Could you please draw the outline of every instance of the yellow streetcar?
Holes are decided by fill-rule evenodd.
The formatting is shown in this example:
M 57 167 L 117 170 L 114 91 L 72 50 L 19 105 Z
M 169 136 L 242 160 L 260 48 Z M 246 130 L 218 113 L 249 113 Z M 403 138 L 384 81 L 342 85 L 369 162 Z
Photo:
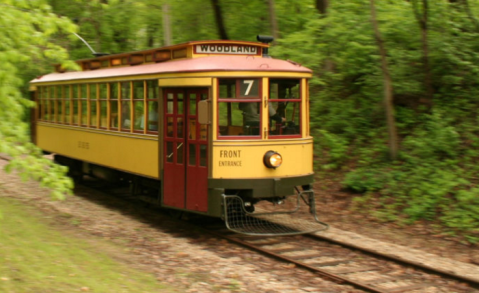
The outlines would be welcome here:
M 69 167 L 73 176 L 87 174 L 112 181 L 127 180 L 140 198 L 167 208 L 224 218 L 228 228 L 241 233 L 274 235 L 311 232 L 327 227 L 316 219 L 313 189 L 313 140 L 309 132 L 309 106 L 308 80 L 312 75 L 311 70 L 293 62 L 275 59 L 267 55 L 271 38 L 258 36 L 259 42 L 231 41 L 195 41 L 161 48 L 104 56 L 76 61 L 83 70 L 65 73 L 59 65 L 55 72 L 36 78 L 30 84 L 37 105 L 32 124 L 32 139 L 41 149 L 55 154 L 56 161 Z M 296 216 L 305 206 L 311 215 L 308 219 Z

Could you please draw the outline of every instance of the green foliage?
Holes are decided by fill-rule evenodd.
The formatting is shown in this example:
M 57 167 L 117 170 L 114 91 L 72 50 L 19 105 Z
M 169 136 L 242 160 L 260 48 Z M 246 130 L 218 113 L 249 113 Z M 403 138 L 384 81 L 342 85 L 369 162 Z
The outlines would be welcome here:
M 75 26 L 68 20 L 64 18 L 60 18 L 53 14 L 46 1 L 16 1 L 0 0 L 0 37 L 1 41 L 0 46 L 0 93 L 0 144 L 0 153 L 10 155 L 15 159 L 7 165 L 7 171 L 12 170 L 18 171 L 24 179 L 33 178 L 41 181 L 43 185 L 52 188 L 52 196 L 56 198 L 63 198 L 64 194 L 68 193 L 72 187 L 72 182 L 64 177 L 66 170 L 41 157 L 41 151 L 29 142 L 27 124 L 23 122 L 23 118 L 28 108 L 33 106 L 32 102 L 23 97 L 21 88 L 26 82 L 21 78 L 30 65 L 45 60 L 51 62 L 60 63 L 66 60 L 67 56 L 66 50 L 50 41 L 51 37 L 60 32 L 71 32 L 75 30 Z M 65 66 L 71 65 L 65 62 Z
M 479 90 L 479 49 L 477 41 L 479 34 L 476 17 L 479 13 L 479 4 L 470 2 L 471 14 L 466 13 L 463 4 L 439 0 L 429 1 L 428 50 L 435 99 L 429 101 L 426 92 L 422 37 L 419 25 L 409 1 L 377 2 L 378 20 L 387 51 L 387 58 L 393 84 L 397 127 L 401 142 L 399 160 L 391 163 L 388 158 L 386 121 L 382 98 L 383 89 L 378 49 L 373 37 L 368 1 L 330 2 L 328 16 L 309 14 L 305 22 L 298 20 L 301 29 L 285 35 L 273 51 L 279 56 L 292 59 L 315 70 L 315 76 L 311 83 L 311 124 L 315 129 L 316 153 L 318 164 L 324 169 L 351 169 L 345 176 L 344 187 L 356 192 L 369 194 L 364 199 L 376 209 L 375 215 L 383 219 L 394 220 L 406 218 L 409 222 L 421 219 L 438 220 L 445 226 L 461 231 L 472 241 L 479 229 L 478 212 L 472 205 L 479 197 L 476 175 L 479 169 L 476 163 L 479 158 L 479 122 L 477 113 Z
M 320 167 L 322 170 L 336 169 L 347 159 L 347 155 L 348 145 L 345 139 L 336 135 L 332 134 L 325 130 L 317 130 L 315 133 L 315 145 L 316 151 L 314 152 L 321 155 Z M 321 164 L 323 162 L 328 162 L 325 164 Z
M 311 124 L 316 144 L 315 155 L 317 166 L 323 173 L 333 169 L 347 172 L 343 186 L 357 192 L 366 193 L 365 202 L 374 202 L 375 215 L 386 220 L 406 219 L 410 221 L 428 219 L 440 221 L 447 227 L 467 232 L 471 241 L 476 238 L 479 211 L 475 207 L 478 196 L 479 120 L 477 113 L 479 92 L 479 3 L 469 1 L 470 14 L 461 1 L 429 0 L 427 45 L 429 65 L 434 95 L 430 101 L 425 83 L 424 50 L 421 31 L 410 0 L 377 1 L 377 17 L 386 50 L 389 69 L 393 83 L 395 116 L 400 142 L 400 157 L 395 163 L 388 159 L 387 133 L 383 100 L 383 83 L 379 52 L 372 28 L 369 2 L 364 0 L 330 1 L 327 15 L 319 14 L 313 1 L 274 0 L 280 37 L 269 53 L 275 57 L 293 60 L 312 69 L 315 74 L 310 82 Z M 43 60 L 58 62 L 66 59 L 65 46 L 75 59 L 91 57 L 90 50 L 80 41 L 70 35 L 74 28 L 71 23 L 53 14 L 65 16 L 75 21 L 79 27 L 78 33 L 90 43 L 96 51 L 112 53 L 144 49 L 163 45 L 163 4 L 169 4 L 173 43 L 219 38 L 210 1 L 190 0 L 170 1 L 166 0 L 66 1 L 53 0 L 43 1 L 14 1 L 0 0 L 2 7 L 0 11 L 0 35 L 3 41 L 0 45 L 0 102 L 5 107 L 0 108 L 0 152 L 8 152 L 19 158 L 28 152 L 40 157 L 27 143 L 26 126 L 20 122 L 25 116 L 23 109 L 31 103 L 21 97 L 20 86 L 36 75 L 50 71 Z M 256 34 L 269 34 L 268 1 L 242 1 L 220 0 L 227 33 L 231 39 L 254 40 Z M 37 164 L 12 163 L 11 169 L 39 169 Z M 56 176 L 64 171 L 47 164 L 46 169 L 51 168 Z M 45 185 L 63 181 L 55 180 L 44 180 Z M 42 172 L 30 172 L 39 180 Z M 3 29 L 13 25 L 13 30 Z

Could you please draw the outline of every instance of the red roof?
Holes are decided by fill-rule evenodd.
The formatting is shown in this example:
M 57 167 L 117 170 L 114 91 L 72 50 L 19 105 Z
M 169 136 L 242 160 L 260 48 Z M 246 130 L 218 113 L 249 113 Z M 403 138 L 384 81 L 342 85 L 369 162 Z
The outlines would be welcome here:
M 264 58 L 248 56 L 212 56 L 190 59 L 175 60 L 166 62 L 125 67 L 100 69 L 87 71 L 83 71 L 59 73 L 52 73 L 35 79 L 30 82 L 35 83 L 79 80 L 86 79 L 93 79 L 111 77 L 133 76 L 138 75 L 151 74 L 190 72 L 227 71 L 255 71 L 278 72 L 289 72 L 312 73 L 311 70 L 296 63 L 272 58 Z

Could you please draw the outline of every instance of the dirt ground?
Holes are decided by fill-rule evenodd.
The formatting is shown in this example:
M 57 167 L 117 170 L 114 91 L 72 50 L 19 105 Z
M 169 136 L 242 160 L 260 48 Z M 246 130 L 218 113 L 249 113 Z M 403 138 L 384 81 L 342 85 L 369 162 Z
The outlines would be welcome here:
M 446 235 L 437 229 L 433 223 L 429 223 L 424 221 L 405 226 L 394 223 L 388 223 L 382 222 L 369 215 L 367 210 L 363 210 L 359 213 L 352 208 L 353 204 L 353 198 L 360 195 L 355 194 L 342 190 L 340 185 L 334 181 L 326 179 L 322 180 L 317 180 L 315 184 L 315 190 L 318 198 L 317 202 L 319 218 L 323 221 L 338 229 L 344 230 L 360 234 L 371 238 L 393 243 L 424 251 L 444 257 L 472 264 L 479 265 L 479 245 L 468 243 L 459 235 L 457 237 Z
M 126 203 L 101 194 L 92 195 L 95 191 L 80 187 L 75 190 L 76 196 L 68 197 L 66 201 L 61 202 L 49 200 L 48 191 L 39 187 L 36 182 L 23 183 L 14 175 L 8 175 L 0 171 L 0 196 L 14 197 L 37 207 L 55 217 L 60 228 L 92 241 L 91 237 L 97 237 L 128 248 L 124 249 L 109 249 L 114 258 L 155 274 L 160 282 L 173 284 L 178 288 L 178 292 L 358 292 L 350 287 L 338 285 L 322 279 L 308 272 L 295 269 L 220 240 L 193 233 L 175 222 L 169 224 L 170 218 L 130 206 Z M 477 246 L 461 243 L 461 239 L 436 234 L 430 223 L 418 223 L 410 226 L 402 227 L 393 223 L 382 223 L 371 218 L 365 213 L 355 213 L 350 209 L 353 195 L 343 191 L 334 181 L 323 180 L 317 182 L 315 188 L 318 197 L 317 202 L 320 219 L 335 228 L 353 232 L 373 238 L 413 248 L 468 263 L 479 264 L 479 250 Z M 0 160 L 0 170 L 7 162 Z M 175 229 L 171 232 L 172 224 Z

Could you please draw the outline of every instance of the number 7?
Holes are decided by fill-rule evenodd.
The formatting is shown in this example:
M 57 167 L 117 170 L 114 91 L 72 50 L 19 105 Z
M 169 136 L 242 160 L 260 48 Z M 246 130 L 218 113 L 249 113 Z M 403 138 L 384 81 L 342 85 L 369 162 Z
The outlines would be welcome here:
M 248 86 L 245 93 L 245 96 L 248 96 L 250 92 L 255 80 L 244 80 L 244 84 L 248 84 Z

